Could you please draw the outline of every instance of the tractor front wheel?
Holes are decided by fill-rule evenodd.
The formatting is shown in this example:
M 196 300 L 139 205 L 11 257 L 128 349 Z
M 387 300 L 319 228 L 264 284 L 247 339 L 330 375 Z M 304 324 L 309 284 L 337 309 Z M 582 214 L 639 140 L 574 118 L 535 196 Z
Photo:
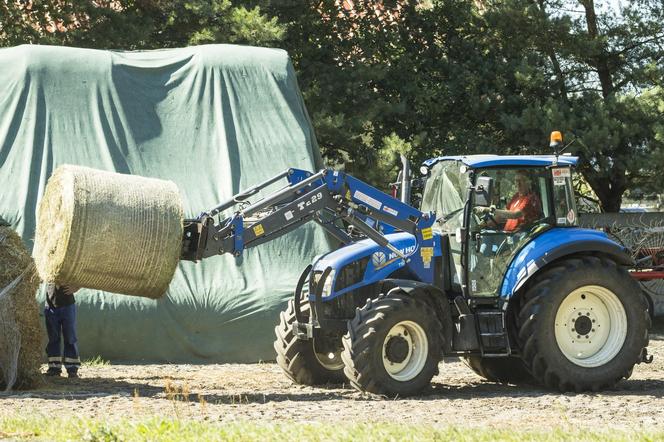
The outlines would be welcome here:
M 525 294 L 519 314 L 519 341 L 524 361 L 535 379 L 548 386 L 563 391 L 595 391 L 610 387 L 623 378 L 629 377 L 635 364 L 641 361 L 648 343 L 648 331 L 650 324 L 647 304 L 641 293 L 638 285 L 627 272 L 608 259 L 593 257 L 580 257 L 566 260 L 543 272 Z
M 442 325 L 431 307 L 423 300 L 411 297 L 402 292 L 391 292 L 389 295 L 382 294 L 376 299 L 367 301 L 364 307 L 358 310 L 354 319 L 348 322 L 348 332 L 343 338 L 344 349 L 341 355 L 345 365 L 345 375 L 357 390 L 392 396 L 408 396 L 419 392 L 429 384 L 432 378 L 438 371 L 438 366 L 442 352 Z
M 277 363 L 291 380 L 298 384 L 311 385 L 322 385 L 330 383 L 341 383 L 346 381 L 344 374 L 344 365 L 340 357 L 341 350 L 334 352 L 321 352 L 317 351 L 314 339 L 304 340 L 298 339 L 294 328 L 295 318 L 294 300 L 290 299 L 286 310 L 281 312 L 279 325 L 275 327 L 276 339 L 274 343 Z M 309 313 L 309 305 L 305 300 L 301 305 L 302 314 L 308 319 Z

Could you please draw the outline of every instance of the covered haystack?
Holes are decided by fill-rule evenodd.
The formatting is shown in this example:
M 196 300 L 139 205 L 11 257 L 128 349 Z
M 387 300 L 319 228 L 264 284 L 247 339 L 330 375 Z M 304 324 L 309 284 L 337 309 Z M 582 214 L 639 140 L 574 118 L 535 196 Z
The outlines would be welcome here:
M 42 280 L 130 295 L 158 298 L 164 294 L 172 278 L 179 260 L 182 236 L 183 208 L 177 185 L 168 181 L 103 171 L 85 167 L 67 165 L 57 168 L 49 180 L 39 207 L 35 245 L 33 252 L 38 272 Z
M 33 261 L 17 233 L 0 218 L 0 386 L 7 391 L 13 387 L 22 389 L 38 387 L 41 383 L 40 365 L 43 358 L 44 345 L 39 324 L 39 310 L 35 297 L 39 282 Z
M 318 171 L 324 165 L 289 55 L 284 50 L 233 45 L 206 45 L 150 51 L 108 51 L 57 46 L 23 45 L 0 49 L 0 133 L 0 149 L 4 162 L 0 172 L 0 214 L 9 214 L 24 241 L 35 238 L 37 228 L 52 228 L 34 217 L 44 196 L 45 184 L 55 168 L 66 163 L 143 176 L 166 178 L 176 183 L 184 201 L 185 217 L 193 217 L 231 198 L 235 193 L 267 180 L 290 168 Z M 179 266 L 164 298 L 159 303 L 147 298 L 109 295 L 104 291 L 86 290 L 75 298 L 79 309 L 78 334 L 84 358 L 98 355 L 109 360 L 194 363 L 252 362 L 274 358 L 272 330 L 301 273 L 314 257 L 334 247 L 323 228 L 311 222 L 285 235 L 247 251 L 238 259 L 229 254 Z M 134 251 L 145 248 L 135 239 L 127 246 Z M 117 260 L 135 259 L 134 255 L 122 255 Z

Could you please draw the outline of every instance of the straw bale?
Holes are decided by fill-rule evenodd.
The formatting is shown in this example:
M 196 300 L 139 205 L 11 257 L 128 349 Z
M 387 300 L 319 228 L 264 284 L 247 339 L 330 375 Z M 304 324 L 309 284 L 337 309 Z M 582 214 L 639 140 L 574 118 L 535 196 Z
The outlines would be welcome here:
M 169 181 L 103 171 L 79 166 L 66 165 L 57 168 L 49 180 L 38 211 L 37 228 L 33 254 L 40 277 L 45 281 L 67 284 L 129 295 L 158 298 L 164 294 L 172 278 L 179 260 L 183 228 L 182 202 L 176 185 Z
M 33 261 L 18 234 L 9 227 L 0 225 L 0 386 L 8 389 L 12 387 L 24 389 L 37 387 L 43 383 L 40 368 L 44 353 L 44 342 L 41 331 L 38 305 L 35 297 L 39 282 Z

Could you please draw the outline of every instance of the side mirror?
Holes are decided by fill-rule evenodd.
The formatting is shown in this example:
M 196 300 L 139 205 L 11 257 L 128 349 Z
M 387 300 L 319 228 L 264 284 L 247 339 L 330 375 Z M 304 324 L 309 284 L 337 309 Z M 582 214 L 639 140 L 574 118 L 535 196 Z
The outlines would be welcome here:
M 474 200 L 475 206 L 486 207 L 490 206 L 493 199 L 494 181 L 492 177 L 482 176 L 477 179 L 477 183 L 474 189 Z

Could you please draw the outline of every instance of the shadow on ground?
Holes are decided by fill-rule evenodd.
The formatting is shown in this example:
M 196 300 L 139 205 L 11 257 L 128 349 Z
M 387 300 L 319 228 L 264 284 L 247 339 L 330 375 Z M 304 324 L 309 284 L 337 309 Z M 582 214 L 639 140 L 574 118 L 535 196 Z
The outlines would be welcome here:
M 376 395 L 357 392 L 348 386 L 340 385 L 330 385 L 313 388 L 293 385 L 289 391 L 281 393 L 253 391 L 224 393 L 220 392 L 209 393 L 178 387 L 165 387 L 155 386 L 144 383 L 130 382 L 108 378 L 82 378 L 74 380 L 63 378 L 50 379 L 44 388 L 37 390 L 0 394 L 0 401 L 4 398 L 31 398 L 59 400 L 84 400 L 88 398 L 109 396 L 155 398 L 184 401 L 204 401 L 214 404 L 257 404 L 288 401 L 301 402 L 312 402 L 326 400 L 380 401 L 394 399 Z M 421 395 L 398 399 L 417 401 L 454 400 L 466 400 L 479 397 L 496 399 L 507 398 L 525 398 L 558 397 L 562 394 L 569 396 L 583 395 L 622 396 L 645 396 L 659 398 L 664 397 L 664 380 L 624 380 L 611 389 L 596 393 L 561 393 L 545 389 L 534 384 L 508 385 L 485 382 L 470 383 L 465 385 L 448 385 L 444 383 L 435 382 Z

